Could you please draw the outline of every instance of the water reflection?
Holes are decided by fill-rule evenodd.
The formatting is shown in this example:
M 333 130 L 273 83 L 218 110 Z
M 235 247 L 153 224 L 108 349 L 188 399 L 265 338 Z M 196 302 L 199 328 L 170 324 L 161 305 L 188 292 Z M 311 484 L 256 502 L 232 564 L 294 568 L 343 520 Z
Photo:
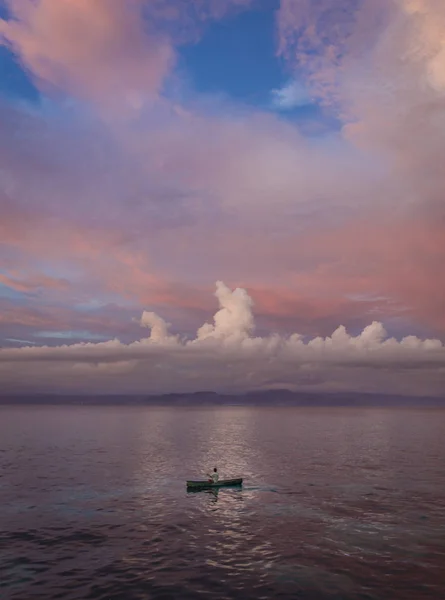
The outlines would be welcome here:
M 230 486 L 219 488 L 187 488 L 187 494 L 189 495 L 202 494 L 206 495 L 209 501 L 216 503 L 221 496 L 224 500 L 231 499 L 231 501 L 243 501 L 243 489 L 241 485 L 235 486 Z
M 198 488 L 187 488 L 187 494 L 206 494 L 210 496 L 210 499 L 216 502 L 218 500 L 219 492 L 219 488 L 208 489 Z
M 419 600 L 445 597 L 445 563 L 444 446 L 445 413 L 383 412 L 226 409 L 219 410 L 115 409 L 88 410 L 72 408 L 52 414 L 52 410 L 21 412 L 0 421 L 2 485 L 0 489 L 0 577 L 2 597 L 8 600 L 127 598 L 137 600 L 145 598 L 282 598 L 310 600 L 356 600 L 365 598 Z M 186 489 L 185 482 L 217 464 L 224 476 L 244 476 L 243 488 Z

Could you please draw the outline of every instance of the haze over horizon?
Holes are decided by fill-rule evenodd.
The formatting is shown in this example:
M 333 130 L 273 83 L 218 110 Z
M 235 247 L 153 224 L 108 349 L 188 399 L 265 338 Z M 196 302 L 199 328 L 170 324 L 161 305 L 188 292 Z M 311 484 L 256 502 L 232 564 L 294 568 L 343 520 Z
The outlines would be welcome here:
M 185 0 L 0 0 L 0 387 L 6 392 L 164 393 L 174 391 L 234 391 L 281 388 L 317 391 L 361 391 L 440 396 L 445 388 L 445 276 L 445 172 L 441 163 L 445 148 L 445 4 L 439 0 Z

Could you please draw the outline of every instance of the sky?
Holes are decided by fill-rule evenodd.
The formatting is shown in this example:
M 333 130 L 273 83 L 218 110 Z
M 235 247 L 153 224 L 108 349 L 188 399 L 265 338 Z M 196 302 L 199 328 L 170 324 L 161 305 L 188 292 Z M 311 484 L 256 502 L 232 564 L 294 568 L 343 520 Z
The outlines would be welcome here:
M 247 390 L 283 388 L 313 392 L 346 391 L 442 395 L 445 388 L 445 176 L 445 5 L 442 0 L 77 0 L 0 0 L 0 385 L 4 393 L 155 393 L 211 390 L 235 393 Z

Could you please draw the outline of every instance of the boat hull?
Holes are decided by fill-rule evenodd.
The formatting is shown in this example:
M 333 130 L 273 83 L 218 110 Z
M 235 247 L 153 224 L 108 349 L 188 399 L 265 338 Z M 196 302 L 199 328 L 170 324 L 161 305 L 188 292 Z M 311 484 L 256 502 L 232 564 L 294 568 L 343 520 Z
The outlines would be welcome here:
M 201 489 L 208 488 L 216 488 L 232 486 L 237 486 L 242 485 L 243 479 L 241 478 L 231 479 L 221 480 L 216 483 L 212 483 L 204 480 L 196 481 L 186 481 L 187 488 Z

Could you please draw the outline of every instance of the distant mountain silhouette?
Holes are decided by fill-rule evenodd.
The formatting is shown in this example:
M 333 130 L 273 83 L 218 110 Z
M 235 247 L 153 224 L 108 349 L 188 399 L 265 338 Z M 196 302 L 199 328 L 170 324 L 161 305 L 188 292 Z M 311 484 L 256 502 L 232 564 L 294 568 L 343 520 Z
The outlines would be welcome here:
M 208 391 L 189 393 L 173 393 L 161 395 L 90 395 L 70 394 L 0 395 L 0 404 L 5 405 L 135 405 L 160 406 L 223 406 L 227 405 L 256 406 L 346 407 L 445 407 L 445 398 L 431 397 L 419 397 L 383 394 L 350 392 L 340 393 L 317 393 L 295 392 L 285 389 L 269 390 L 253 391 L 237 395 L 224 394 Z

